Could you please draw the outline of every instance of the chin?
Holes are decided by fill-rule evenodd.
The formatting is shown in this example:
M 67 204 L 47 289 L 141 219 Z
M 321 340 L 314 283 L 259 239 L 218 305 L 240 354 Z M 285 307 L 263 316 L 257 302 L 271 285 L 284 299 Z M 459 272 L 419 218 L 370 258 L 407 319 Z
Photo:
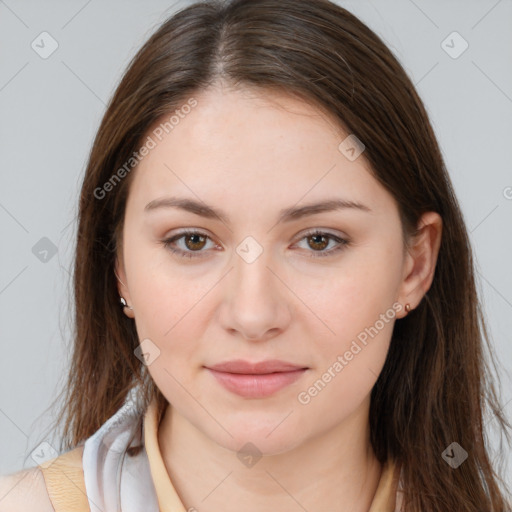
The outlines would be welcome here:
M 219 430 L 215 429 L 214 435 L 212 438 L 216 443 L 231 451 L 236 452 L 238 456 L 240 452 L 254 452 L 260 455 L 275 455 L 289 451 L 293 449 L 305 441 L 303 428 L 299 429 L 296 423 L 297 419 L 295 418 L 292 424 L 291 417 L 284 420 L 282 419 L 287 416 L 281 414 L 278 421 L 275 421 L 273 417 L 271 419 L 259 417 L 256 415 L 251 419 L 246 418 L 242 421 L 235 419 L 231 422 L 223 421 L 222 424 L 231 435 L 231 436 L 221 429 L 223 435 L 219 435 Z M 206 431 L 205 435 L 210 435 Z

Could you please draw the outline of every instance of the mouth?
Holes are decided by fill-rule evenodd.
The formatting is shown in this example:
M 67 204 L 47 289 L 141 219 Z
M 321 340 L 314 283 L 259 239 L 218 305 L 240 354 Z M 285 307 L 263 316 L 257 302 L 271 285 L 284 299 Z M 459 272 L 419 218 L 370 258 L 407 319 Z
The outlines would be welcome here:
M 263 398 L 271 395 L 297 381 L 300 377 L 304 375 L 309 368 L 284 361 L 276 360 L 269 360 L 256 363 L 240 360 L 233 360 L 211 366 L 205 367 L 225 389 L 233 393 L 246 398 Z

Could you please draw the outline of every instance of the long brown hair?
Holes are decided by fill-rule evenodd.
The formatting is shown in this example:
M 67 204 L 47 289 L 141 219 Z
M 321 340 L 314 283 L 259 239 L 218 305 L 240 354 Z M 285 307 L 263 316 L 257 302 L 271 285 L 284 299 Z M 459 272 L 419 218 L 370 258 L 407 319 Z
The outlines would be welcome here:
M 124 211 L 133 171 L 125 166 L 160 117 L 181 108 L 194 94 L 221 80 L 233 86 L 280 90 L 309 102 L 336 118 L 347 133 L 355 134 L 366 146 L 364 156 L 370 164 L 376 179 L 392 194 L 398 205 L 404 233 L 412 236 L 422 213 L 435 210 L 443 219 L 442 239 L 433 284 L 418 307 L 404 318 L 396 321 L 387 360 L 371 394 L 370 421 L 372 446 L 380 463 L 394 458 L 402 467 L 405 509 L 409 512 L 457 511 L 478 512 L 506 512 L 505 486 L 491 460 L 484 422 L 487 412 L 507 435 L 511 427 L 501 412 L 499 397 L 491 378 L 490 361 L 496 367 L 476 289 L 474 263 L 466 227 L 425 108 L 407 74 L 381 39 L 348 11 L 327 0 L 237 0 L 225 2 L 199 2 L 180 11 L 163 23 L 131 62 L 109 104 L 91 150 L 80 197 L 74 281 L 75 313 L 74 347 L 64 403 L 58 422 L 66 415 L 61 450 L 73 448 L 93 434 L 121 406 L 129 390 L 139 384 L 144 404 L 156 395 L 161 411 L 167 403 L 134 353 L 139 342 L 133 321 L 121 312 L 114 270 L 116 251 L 120 248 Z M 455 470 L 440 455 L 453 441 L 459 443 L 470 456 Z M 103 193 L 106 184 L 123 165 L 126 172 Z

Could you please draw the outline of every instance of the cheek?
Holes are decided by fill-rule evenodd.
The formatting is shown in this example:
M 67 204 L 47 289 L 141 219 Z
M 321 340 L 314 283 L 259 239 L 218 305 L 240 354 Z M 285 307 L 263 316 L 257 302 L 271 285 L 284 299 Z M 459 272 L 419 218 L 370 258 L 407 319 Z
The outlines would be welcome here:
M 188 279 L 178 275 L 172 278 L 161 272 L 157 266 L 148 267 L 140 271 L 138 280 L 134 282 L 134 291 L 137 295 L 136 329 L 140 340 L 150 339 L 152 348 L 159 354 L 147 368 L 156 385 L 170 402 L 177 404 L 189 404 L 190 397 L 186 391 L 194 388 L 194 380 L 204 361 L 201 360 L 198 342 L 201 338 L 201 332 L 204 314 L 200 301 L 207 291 L 191 285 Z
M 310 283 L 304 283 L 305 287 L 296 290 L 298 295 L 304 298 L 304 302 L 308 304 L 318 317 L 323 320 L 324 325 L 319 324 L 324 340 L 331 340 L 327 345 L 339 348 L 378 322 L 377 328 L 383 331 L 384 337 L 390 336 L 389 321 L 395 318 L 397 312 L 393 309 L 401 281 L 402 265 L 400 252 L 392 245 L 378 249 L 378 243 L 351 254 L 331 274 L 317 281 L 313 292 Z M 384 326 L 381 321 L 382 315 L 386 316 Z
M 197 286 L 177 265 L 171 266 L 171 256 L 161 244 L 154 241 L 146 240 L 147 235 L 138 237 L 128 232 L 124 248 L 126 272 L 129 277 L 129 288 L 133 306 L 136 313 L 137 329 L 142 337 L 153 337 L 158 340 L 169 340 L 180 322 L 199 300 L 204 291 L 201 286 Z
M 309 400 L 321 407 L 328 407 L 329 403 L 338 403 L 340 408 L 332 414 L 347 414 L 359 404 L 371 390 L 381 371 L 386 358 L 399 306 L 395 302 L 401 274 L 401 264 L 400 253 L 387 248 L 379 251 L 370 247 L 367 252 L 361 253 L 344 267 L 339 269 L 335 279 L 324 280 L 321 288 L 310 294 L 305 301 L 324 323 L 320 324 L 316 318 L 316 337 L 311 321 L 308 338 L 315 341 L 315 367 L 309 383 L 310 388 L 301 390 L 305 393 L 303 404 Z
M 386 359 L 393 330 L 396 312 L 392 307 L 379 307 L 378 300 L 370 305 L 366 302 L 359 304 L 354 301 L 347 301 L 343 310 L 338 310 L 338 316 L 331 316 L 335 334 L 325 335 L 321 338 L 311 338 L 317 340 L 315 365 L 310 378 L 299 391 L 297 398 L 299 405 L 305 407 L 310 417 L 324 416 L 326 423 L 335 423 L 353 413 L 369 395 L 381 371 Z
M 152 247 L 141 242 L 130 244 L 129 238 L 126 242 L 125 262 L 133 308 L 136 312 L 135 323 L 138 336 L 143 352 L 147 349 L 152 354 L 148 370 L 152 378 L 168 400 L 185 400 L 186 396 L 182 397 L 183 389 L 192 389 L 191 381 L 194 365 L 198 368 L 204 362 L 197 360 L 197 341 L 199 337 L 201 307 L 200 300 L 207 290 L 193 284 L 189 277 L 178 272 L 169 272 L 168 256 L 163 248 L 159 246 Z

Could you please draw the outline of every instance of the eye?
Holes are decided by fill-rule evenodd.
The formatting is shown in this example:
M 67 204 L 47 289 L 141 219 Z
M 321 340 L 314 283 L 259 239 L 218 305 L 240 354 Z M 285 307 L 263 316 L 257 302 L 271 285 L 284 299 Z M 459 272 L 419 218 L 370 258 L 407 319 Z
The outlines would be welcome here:
M 317 229 L 315 229 L 305 233 L 299 241 L 306 240 L 307 247 L 314 248 L 314 251 L 307 251 L 310 252 L 309 257 L 327 257 L 344 249 L 349 243 L 349 241 L 331 233 L 322 231 Z M 330 241 L 335 241 L 338 245 L 326 251 L 324 249 L 328 246 Z
M 161 242 L 165 248 L 178 255 L 187 258 L 196 258 L 204 257 L 202 253 L 206 253 L 202 249 L 206 246 L 206 242 L 211 239 L 208 235 L 200 231 L 190 230 L 178 234 Z M 315 249 L 310 252 L 309 257 L 325 257 L 344 249 L 345 246 L 349 244 L 349 241 L 333 234 L 316 229 L 305 233 L 299 241 L 306 240 L 308 247 Z M 329 249 L 328 251 L 324 250 L 333 240 L 337 245 L 333 248 Z M 177 241 L 183 241 L 183 247 L 175 247 L 175 246 Z
M 202 257 L 204 256 L 193 253 L 204 252 L 200 250 L 205 246 L 205 241 L 210 239 L 210 237 L 204 233 L 192 230 L 183 232 L 163 241 L 164 247 L 174 253 L 187 258 Z M 175 248 L 173 245 L 176 241 L 184 239 L 185 249 L 181 248 Z

